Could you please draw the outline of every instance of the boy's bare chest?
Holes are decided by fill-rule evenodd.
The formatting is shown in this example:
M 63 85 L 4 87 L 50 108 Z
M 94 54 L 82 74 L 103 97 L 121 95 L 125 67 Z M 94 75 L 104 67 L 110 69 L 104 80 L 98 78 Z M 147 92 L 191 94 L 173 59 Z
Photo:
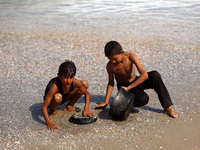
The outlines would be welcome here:
M 62 86 L 63 94 L 68 94 L 70 91 L 70 86 Z
M 123 63 L 125 64 L 120 64 L 116 65 L 113 69 L 114 74 L 119 75 L 123 75 L 130 74 L 133 70 L 133 65 L 130 63 Z

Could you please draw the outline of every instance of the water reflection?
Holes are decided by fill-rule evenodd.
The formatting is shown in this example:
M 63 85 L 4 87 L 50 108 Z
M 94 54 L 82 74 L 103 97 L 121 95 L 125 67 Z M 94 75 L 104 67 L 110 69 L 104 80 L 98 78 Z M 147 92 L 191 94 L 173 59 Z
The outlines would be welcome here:
M 124 34 L 130 37 L 132 36 L 137 37 L 144 36 L 140 38 L 151 37 L 163 40 L 167 37 L 169 41 L 181 39 L 181 42 L 187 42 L 193 39 L 193 45 L 199 43 L 200 27 L 199 17 L 200 11 L 200 4 L 198 0 L 189 1 L 181 0 L 152 0 L 146 1 L 142 0 L 134 1 L 127 1 L 121 0 L 117 1 L 111 0 L 106 1 L 102 0 L 57 0 L 59 1 L 51 0 L 14 0 L 10 1 L 4 0 L 0 0 L 0 9 L 1 31 L 5 30 L 4 24 L 10 24 L 10 28 L 16 28 L 20 31 L 21 29 L 15 25 L 21 26 L 28 25 L 33 30 L 40 30 L 37 28 L 42 28 L 46 31 L 59 32 L 77 31 L 78 32 L 82 31 L 96 33 L 103 33 L 111 35 L 114 33 L 119 33 L 119 36 L 124 36 Z

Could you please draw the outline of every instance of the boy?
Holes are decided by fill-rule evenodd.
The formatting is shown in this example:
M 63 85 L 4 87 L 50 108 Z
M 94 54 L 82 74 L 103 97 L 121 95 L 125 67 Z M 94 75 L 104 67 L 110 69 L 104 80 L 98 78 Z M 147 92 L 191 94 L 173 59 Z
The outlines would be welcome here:
M 156 71 L 152 71 L 147 73 L 143 66 L 140 63 L 136 55 L 132 53 L 123 51 L 121 46 L 118 42 L 114 41 L 111 41 L 106 44 L 105 49 L 105 56 L 110 60 L 107 64 L 107 70 L 109 79 L 108 80 L 105 102 L 95 106 L 94 108 L 102 108 L 106 107 L 109 102 L 110 97 L 114 86 L 114 78 L 116 79 L 118 91 L 121 88 L 123 88 L 131 93 L 135 94 L 136 95 L 135 100 L 135 105 L 133 106 L 138 107 L 143 106 L 147 104 L 149 100 L 149 96 L 143 91 L 146 89 L 154 89 L 158 95 L 161 104 L 164 109 L 164 113 L 174 118 L 177 118 L 178 116 L 171 107 L 172 103 L 168 92 L 161 78 L 161 75 Z M 141 76 L 136 76 L 135 73 L 135 65 L 140 75 Z
M 74 78 L 76 74 L 76 69 L 75 64 L 71 61 L 65 61 L 59 66 L 58 77 L 51 79 L 46 88 L 45 91 L 44 101 L 41 109 L 49 130 L 54 131 L 59 128 L 51 122 L 47 109 L 48 108 L 50 108 L 50 114 L 55 115 L 57 115 L 56 109 L 59 105 L 69 101 L 68 105 L 64 108 L 65 112 L 67 110 L 75 110 L 74 105 L 79 98 L 84 94 L 85 96 L 85 105 L 83 113 L 85 115 L 89 115 L 87 116 L 92 117 L 95 115 L 89 110 L 90 98 L 90 93 L 87 91 L 88 85 L 87 81 L 83 80 L 84 81 L 80 81 L 75 78 Z

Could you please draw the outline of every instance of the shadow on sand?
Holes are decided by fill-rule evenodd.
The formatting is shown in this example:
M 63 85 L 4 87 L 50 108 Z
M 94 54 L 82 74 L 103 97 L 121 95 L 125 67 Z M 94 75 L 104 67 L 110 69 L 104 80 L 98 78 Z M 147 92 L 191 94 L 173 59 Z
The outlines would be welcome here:
M 41 124 L 46 125 L 46 123 L 43 118 L 43 113 L 42 115 L 41 108 L 43 103 L 42 102 L 40 103 L 36 103 L 29 107 L 30 112 L 31 110 L 32 117 L 34 120 Z M 103 102 L 105 97 L 106 96 L 98 95 L 91 95 L 91 103 L 94 102 L 92 103 L 98 104 Z M 58 106 L 57 110 L 63 110 L 67 104 L 68 103 L 63 103 L 65 104 L 60 104 L 62 105 Z M 80 103 L 84 104 L 85 102 L 84 96 L 80 98 L 77 102 L 77 103 L 82 104 Z M 113 99 L 112 96 L 111 99 Z M 49 108 L 48 111 L 49 113 Z
M 159 109 L 147 106 L 141 106 L 143 107 L 138 107 L 145 110 L 147 110 L 158 113 L 163 113 L 163 110 L 161 109 Z
M 34 120 L 41 124 L 46 125 L 46 122 L 42 119 L 41 119 L 43 116 L 41 110 L 42 104 L 44 103 L 35 103 L 37 104 L 33 104 L 29 109 L 31 111 L 32 117 Z M 98 110 L 102 110 L 98 113 L 98 117 L 102 119 L 111 120 L 115 120 L 110 116 L 109 115 L 110 105 L 111 105 L 114 98 L 115 97 L 111 97 L 110 101 L 108 106 L 102 109 L 96 109 Z M 91 95 L 91 103 L 99 104 L 103 102 L 104 102 L 105 96 L 99 95 Z M 158 113 L 163 113 L 163 110 L 154 108 L 147 106 L 143 106 L 138 108 L 151 111 Z M 76 102 L 79 103 L 85 103 L 84 97 L 82 97 Z M 137 113 L 140 111 L 136 108 L 138 107 L 134 107 L 131 112 L 132 113 Z M 64 107 L 68 104 L 66 103 L 61 105 L 56 109 L 64 109 Z
M 42 104 L 44 103 L 37 103 L 35 104 L 34 104 L 30 107 L 29 108 L 30 112 L 31 110 L 32 117 L 34 120 L 44 125 L 46 125 L 46 122 L 41 119 L 41 117 L 43 117 L 41 110 Z

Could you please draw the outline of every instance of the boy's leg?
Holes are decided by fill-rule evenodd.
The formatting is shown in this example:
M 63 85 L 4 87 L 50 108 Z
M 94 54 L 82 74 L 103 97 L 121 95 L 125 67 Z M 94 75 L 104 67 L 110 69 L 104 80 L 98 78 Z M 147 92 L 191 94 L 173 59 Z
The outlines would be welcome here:
M 170 96 L 167 89 L 166 88 L 160 74 L 156 71 L 150 71 L 152 72 L 148 72 L 148 74 L 149 78 L 142 83 L 142 88 L 143 90 L 148 89 L 154 89 L 154 90 L 158 95 L 158 97 L 163 108 L 166 108 L 174 104 L 172 102 Z
M 69 101 L 67 105 L 64 109 L 64 111 L 70 110 L 69 111 L 73 110 L 77 110 L 74 108 L 74 104 L 78 101 L 77 100 L 84 94 L 76 88 L 68 95 L 68 96 L 66 100 L 66 102 Z
M 148 74 L 149 78 L 142 83 L 142 86 L 143 90 L 148 89 L 154 89 L 155 91 L 158 95 L 159 100 L 161 104 L 164 109 L 164 113 L 165 113 L 175 118 L 178 117 L 178 116 L 170 106 L 174 104 L 172 102 L 170 96 L 166 87 L 165 86 L 160 74 L 156 71 L 150 71 L 152 72 L 148 72 Z
M 138 86 L 134 88 L 129 91 L 129 92 L 134 94 L 135 96 L 135 102 L 134 107 L 138 107 L 143 106 L 147 104 L 149 100 L 149 97 L 146 92 L 143 91 L 140 87 L 141 86 Z M 126 87 L 130 85 L 132 83 L 121 83 L 117 84 L 118 91 L 121 87 L 122 86 Z
M 131 92 L 132 93 L 135 95 L 135 102 L 134 107 L 139 107 L 144 106 L 148 103 L 149 99 L 149 96 L 147 95 L 148 94 L 143 91 L 141 91 L 137 89 Z
M 50 110 L 50 114 L 55 115 L 57 115 L 56 108 L 61 104 L 62 100 L 62 94 L 58 93 L 54 94 L 53 98 L 50 104 L 49 105 Z
M 64 111 L 71 110 L 77 110 L 73 107 L 74 105 L 77 101 L 83 94 L 78 88 L 76 88 L 71 92 L 70 92 L 68 96 L 65 100 L 65 102 L 69 101 L 69 102 L 65 108 L 64 107 Z M 87 81 L 83 80 L 81 82 L 83 86 L 87 89 L 88 88 L 88 84 Z

